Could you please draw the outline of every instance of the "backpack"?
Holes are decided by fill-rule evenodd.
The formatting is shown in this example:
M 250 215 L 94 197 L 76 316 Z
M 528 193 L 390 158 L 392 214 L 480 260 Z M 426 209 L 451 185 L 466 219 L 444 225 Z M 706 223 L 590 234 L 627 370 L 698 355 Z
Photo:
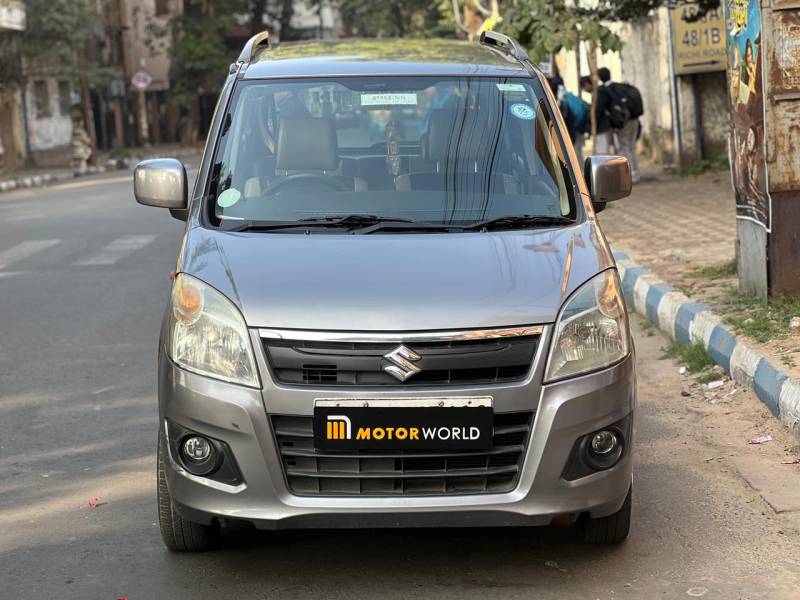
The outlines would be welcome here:
M 590 105 L 577 96 L 568 92 L 565 93 L 563 102 L 568 108 L 571 118 L 570 124 L 575 133 L 588 133 L 590 126 Z
M 610 124 L 613 129 L 621 129 L 626 125 L 629 120 L 637 119 L 644 114 L 643 103 L 640 91 L 634 86 L 626 83 L 612 83 L 608 88 L 611 99 L 611 104 L 609 114 L 609 120 Z

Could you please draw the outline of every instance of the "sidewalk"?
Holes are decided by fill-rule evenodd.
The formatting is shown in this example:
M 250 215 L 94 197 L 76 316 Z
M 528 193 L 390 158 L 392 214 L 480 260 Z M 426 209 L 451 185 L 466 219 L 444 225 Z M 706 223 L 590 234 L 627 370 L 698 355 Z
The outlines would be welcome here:
M 604 231 L 615 252 L 622 252 L 630 255 L 668 281 L 674 283 L 673 278 L 699 268 L 724 264 L 735 259 L 736 222 L 734 201 L 729 172 L 714 172 L 695 177 L 682 177 L 662 173 L 652 165 L 644 169 L 642 182 L 635 186 L 632 197 L 615 203 L 609 203 L 606 210 L 598 215 Z
M 132 148 L 126 158 L 120 159 L 112 159 L 108 152 L 101 152 L 98 157 L 98 164 L 94 166 L 89 166 L 87 172 L 78 177 L 118 170 L 132 170 L 138 162 L 149 158 L 168 157 L 181 159 L 198 156 L 202 153 L 202 146 L 161 145 L 148 148 Z M 71 167 L 43 168 L 37 168 L 33 167 L 0 174 L 0 193 L 4 192 L 41 186 L 72 179 L 76 177 Z
M 736 394 L 735 385 L 753 389 L 760 400 L 791 430 L 800 434 L 800 298 L 773 298 L 769 304 L 739 294 L 735 258 L 736 224 L 733 194 L 727 172 L 714 172 L 695 177 L 682 177 L 658 172 L 651 167 L 630 198 L 611 204 L 597 216 L 615 254 L 629 307 L 686 347 L 700 345 L 706 350 L 693 353 L 700 363 L 695 381 L 707 393 L 711 388 L 708 384 L 726 374 L 733 380 L 731 394 Z M 703 361 L 713 361 L 718 367 L 703 366 Z M 715 381 L 715 389 L 726 384 Z M 670 348 L 673 353 L 688 352 Z

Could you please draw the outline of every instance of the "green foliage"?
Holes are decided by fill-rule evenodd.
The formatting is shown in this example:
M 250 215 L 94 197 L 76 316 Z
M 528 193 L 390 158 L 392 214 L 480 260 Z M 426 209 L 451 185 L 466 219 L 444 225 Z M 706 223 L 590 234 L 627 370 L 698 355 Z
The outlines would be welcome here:
M 726 322 L 731 325 L 736 332 L 761 343 L 769 342 L 773 340 L 786 338 L 791 330 L 789 326 L 790 320 L 794 317 L 800 317 L 800 296 L 781 296 L 774 298 L 767 302 L 755 297 L 742 294 L 732 286 L 727 288 L 721 302 L 721 313 L 725 315 Z
M 665 170 L 670 173 L 683 177 L 696 177 L 709 172 L 724 171 L 730 169 L 729 159 L 727 153 L 722 153 L 715 157 L 710 159 L 699 159 L 688 165 L 679 168 L 667 167 Z
M 96 53 L 93 57 L 89 47 L 93 37 L 93 26 L 96 21 L 95 3 L 91 0 L 25 0 L 27 26 L 22 38 L 22 51 L 30 68 L 37 73 L 64 76 L 75 79 L 81 74 L 98 66 Z
M 526 48 L 534 61 L 544 60 L 547 55 L 554 53 L 563 48 L 569 50 L 574 48 L 578 40 L 595 42 L 602 51 L 619 51 L 622 47 L 622 43 L 618 36 L 597 20 L 596 16 L 584 10 L 579 10 L 575 6 L 544 0 L 514 0 L 508 2 L 503 10 L 503 19 L 497 29 L 514 37 Z
M 645 318 L 641 318 L 640 321 L 640 326 L 644 332 L 647 337 L 654 337 L 656 329 L 652 322 Z
M 361 37 L 418 37 L 430 35 L 445 35 L 453 32 L 453 27 L 441 27 L 442 15 L 440 6 L 430 0 L 382 0 L 378 3 L 374 0 L 339 0 L 338 7 L 346 30 L 349 35 Z
M 501 19 L 495 28 L 518 39 L 527 50 L 534 61 L 539 61 L 562 48 L 572 49 L 579 40 L 593 42 L 603 51 L 619 51 L 623 44 L 618 36 L 604 25 L 603 21 L 630 21 L 647 16 L 651 11 L 665 5 L 673 6 L 685 3 L 690 0 L 602 0 L 598 2 L 553 0 L 500 0 L 499 5 Z M 440 0 L 436 2 L 420 0 L 340 0 L 339 7 L 346 30 L 351 34 L 363 37 L 391 37 L 451 35 L 455 29 L 454 5 L 461 12 L 466 1 L 473 10 L 479 4 L 485 9 L 488 3 L 474 0 Z M 699 0 L 698 18 L 719 5 L 719 0 Z
M 733 258 L 733 260 L 723 264 L 699 268 L 687 273 L 687 276 L 693 278 L 710 279 L 712 280 L 731 277 L 735 277 L 737 274 L 737 260 Z
M 592 3 L 591 8 L 581 6 L 580 12 L 592 18 L 610 21 L 631 21 L 645 17 L 652 11 L 663 6 L 678 6 L 684 4 L 696 3 L 698 7 L 697 19 L 705 15 L 708 11 L 719 7 L 721 0 L 600 0 Z M 579 0 L 576 4 L 581 5 Z
M 714 363 L 703 344 L 698 342 L 692 345 L 685 345 L 676 341 L 672 341 L 664 351 L 662 358 L 667 358 L 676 360 L 685 367 L 690 374 L 699 373 L 710 367 L 714 367 Z
M 189 107 L 194 106 L 195 99 L 200 94 L 218 90 L 221 74 L 227 73 L 227 68 L 232 61 L 231 54 L 225 44 L 225 34 L 236 25 L 235 14 L 244 12 L 247 4 L 241 0 L 184 0 L 184 11 L 170 20 L 166 31 L 152 31 L 157 35 L 170 35 L 170 76 L 174 98 L 179 104 Z

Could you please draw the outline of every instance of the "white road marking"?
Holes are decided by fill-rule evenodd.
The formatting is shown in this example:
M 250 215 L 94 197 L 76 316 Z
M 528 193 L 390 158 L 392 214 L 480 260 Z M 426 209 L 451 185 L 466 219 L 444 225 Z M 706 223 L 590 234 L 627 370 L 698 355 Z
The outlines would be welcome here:
M 112 265 L 121 259 L 134 252 L 150 244 L 156 237 L 155 235 L 129 235 L 118 238 L 95 254 L 85 259 L 77 261 L 73 264 L 82 266 L 99 265 Z
M 45 250 L 60 243 L 61 239 L 52 239 L 48 240 L 31 240 L 23 242 L 5 251 L 0 253 L 0 270 L 15 262 L 22 260 Z

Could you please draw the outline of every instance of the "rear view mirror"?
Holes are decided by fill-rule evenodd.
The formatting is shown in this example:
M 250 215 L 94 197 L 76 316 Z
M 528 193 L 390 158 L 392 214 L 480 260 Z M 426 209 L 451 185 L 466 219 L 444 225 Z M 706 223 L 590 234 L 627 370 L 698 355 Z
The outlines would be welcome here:
M 584 176 L 596 211 L 602 210 L 606 202 L 618 200 L 630 196 L 632 189 L 632 183 L 630 165 L 626 158 L 619 156 L 593 156 L 586 159 L 584 169 Z
M 186 169 L 179 160 L 165 158 L 141 161 L 134 170 L 134 194 L 137 202 L 144 205 L 171 209 L 172 216 L 185 219 L 185 214 L 188 204 L 188 183 Z

